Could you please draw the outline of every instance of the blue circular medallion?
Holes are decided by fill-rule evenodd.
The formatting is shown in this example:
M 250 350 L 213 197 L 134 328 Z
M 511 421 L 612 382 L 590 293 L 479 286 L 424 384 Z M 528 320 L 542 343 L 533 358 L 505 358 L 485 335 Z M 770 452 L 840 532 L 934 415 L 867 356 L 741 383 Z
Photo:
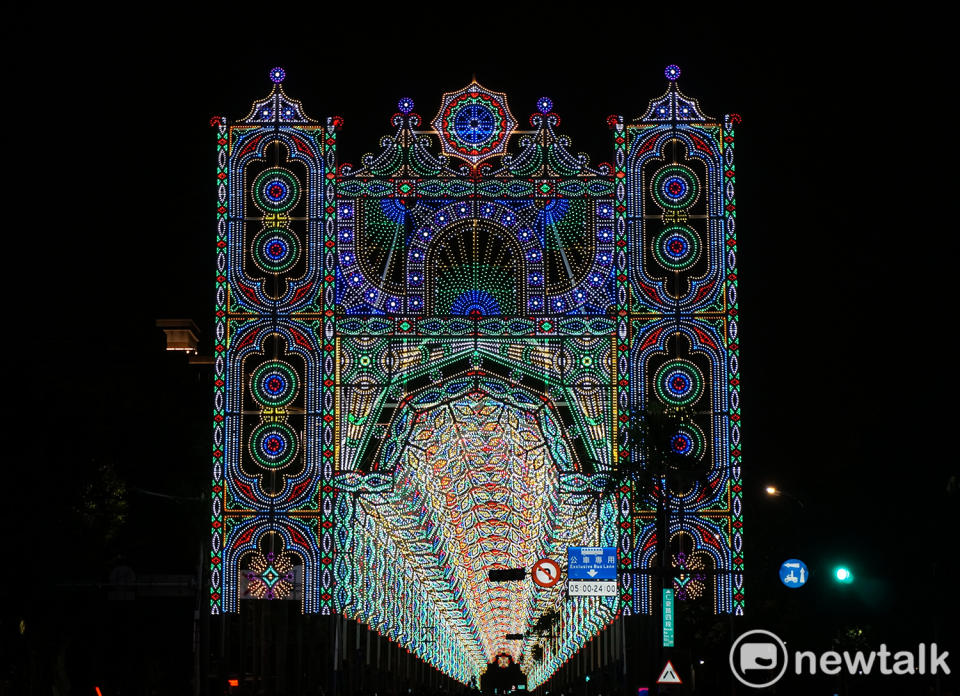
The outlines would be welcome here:
M 279 213 L 285 212 L 295 205 L 300 195 L 300 188 L 299 183 L 292 173 L 282 168 L 272 168 L 262 173 L 256 178 L 253 190 L 255 203 L 266 212 Z
M 697 201 L 699 190 L 699 185 L 696 175 L 689 167 L 677 164 L 672 164 L 663 167 L 654 174 L 652 185 L 652 192 L 657 202 L 661 207 L 674 210 L 685 209 Z
M 254 397 L 265 405 L 276 407 L 282 406 L 290 402 L 296 393 L 298 383 L 296 374 L 290 365 L 282 361 L 274 360 L 261 366 L 255 371 L 252 382 Z
M 666 177 L 663 183 L 663 194 L 669 199 L 673 201 L 677 201 L 682 199 L 688 190 L 687 182 L 683 178 L 676 176 Z
M 264 197 L 271 203 L 275 205 L 281 204 L 289 194 L 289 187 L 284 181 L 277 179 L 267 183 L 264 190 Z
M 286 392 L 288 388 L 288 384 L 284 375 L 278 372 L 271 372 L 263 378 L 261 384 L 264 392 L 274 398 L 277 398 Z
M 251 445 L 251 452 L 258 463 L 269 468 L 277 468 L 289 463 L 296 453 L 297 446 L 296 437 L 291 428 L 284 423 L 265 423 L 256 428 L 252 434 Z
M 274 235 L 267 240 L 264 246 L 264 256 L 270 261 L 274 263 L 282 263 L 288 257 L 290 250 L 289 244 L 281 237 Z
M 666 389 L 675 397 L 681 398 L 689 394 L 692 387 L 692 381 L 688 375 L 681 371 L 674 371 L 668 377 L 665 382 Z
M 687 422 L 679 426 L 676 432 L 670 439 L 670 447 L 672 452 L 677 455 L 700 459 L 704 450 L 703 440 L 704 441 L 703 433 L 697 425 L 691 422 Z
M 693 449 L 693 442 L 690 436 L 684 432 L 679 432 L 671 438 L 671 449 L 675 454 L 685 455 L 689 454 Z
M 299 245 L 295 237 L 287 230 L 283 228 L 268 228 L 259 234 L 253 245 L 253 254 L 255 262 L 266 273 L 279 273 L 288 270 L 299 259 Z
M 491 109 L 483 104 L 474 103 L 463 106 L 457 113 L 453 123 L 455 135 L 464 142 L 473 145 L 484 143 L 492 137 L 498 122 Z
M 685 270 L 694 264 L 699 257 L 699 243 L 697 234 L 691 229 L 682 225 L 672 225 L 661 231 L 654 242 L 653 249 L 657 260 L 668 269 L 675 270 Z
M 677 405 L 684 405 L 692 403 L 700 396 L 703 381 L 699 371 L 693 364 L 684 360 L 674 359 L 661 366 L 655 377 L 655 385 L 659 396 L 666 403 Z
M 260 445 L 264 456 L 271 459 L 276 459 L 281 457 L 287 448 L 288 444 L 282 434 L 274 432 L 266 434 L 261 440 Z
M 680 235 L 675 235 L 670 236 L 665 243 L 665 251 L 671 258 L 676 259 L 684 257 L 688 252 L 690 248 L 690 245 L 687 239 Z

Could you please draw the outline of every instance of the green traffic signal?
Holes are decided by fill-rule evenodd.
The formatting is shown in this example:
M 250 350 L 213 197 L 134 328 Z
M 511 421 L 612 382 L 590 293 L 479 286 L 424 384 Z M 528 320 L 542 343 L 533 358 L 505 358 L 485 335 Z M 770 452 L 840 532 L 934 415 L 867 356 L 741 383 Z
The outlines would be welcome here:
M 848 568 L 844 566 L 839 566 L 834 569 L 834 576 L 836 581 L 843 584 L 849 584 L 853 582 L 854 577 L 852 571 Z

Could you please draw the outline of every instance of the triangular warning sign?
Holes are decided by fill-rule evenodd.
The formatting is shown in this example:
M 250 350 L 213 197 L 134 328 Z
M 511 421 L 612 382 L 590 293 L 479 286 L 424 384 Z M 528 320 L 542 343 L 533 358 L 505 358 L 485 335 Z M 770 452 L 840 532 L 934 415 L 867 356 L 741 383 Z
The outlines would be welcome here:
M 681 684 L 682 682 L 671 662 L 668 660 L 657 681 L 658 684 Z

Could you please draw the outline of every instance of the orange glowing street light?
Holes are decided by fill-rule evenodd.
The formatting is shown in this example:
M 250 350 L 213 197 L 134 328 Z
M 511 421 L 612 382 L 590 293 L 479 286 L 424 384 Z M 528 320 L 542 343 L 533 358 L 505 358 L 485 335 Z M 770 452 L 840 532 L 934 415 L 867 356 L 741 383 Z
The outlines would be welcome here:
M 797 503 L 801 509 L 805 508 L 803 501 L 791 494 L 781 490 L 774 486 L 770 485 L 765 488 L 766 493 L 771 496 L 781 497 L 785 497 L 790 499 Z

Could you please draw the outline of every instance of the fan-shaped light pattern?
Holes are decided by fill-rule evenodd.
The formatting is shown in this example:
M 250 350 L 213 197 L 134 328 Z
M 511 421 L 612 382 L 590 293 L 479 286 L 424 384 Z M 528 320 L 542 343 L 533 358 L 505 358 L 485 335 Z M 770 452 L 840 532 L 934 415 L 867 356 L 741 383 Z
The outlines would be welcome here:
M 470 289 L 464 292 L 454 300 L 451 306 L 451 313 L 455 315 L 480 317 L 487 316 L 492 316 L 500 313 L 499 305 L 496 300 L 491 294 L 481 290 Z
M 538 559 L 549 556 L 565 566 L 567 546 L 594 543 L 598 515 L 593 499 L 561 493 L 554 449 L 567 447 L 563 441 L 546 442 L 541 419 L 549 416 L 533 408 L 529 412 L 477 392 L 417 413 L 390 492 L 358 500 L 353 592 L 346 614 L 363 621 L 453 677 L 465 682 L 482 673 L 498 654 L 509 654 L 516 661 L 541 638 L 533 635 L 522 642 L 505 640 L 506 633 L 525 633 L 547 612 L 560 611 L 563 617 L 551 645 L 544 644 L 544 659 L 537 665 L 530 659 L 531 680 L 543 680 L 612 618 L 613 612 L 601 599 L 564 600 L 562 586 L 543 589 L 529 581 L 490 583 L 487 571 L 497 568 L 530 568 Z

